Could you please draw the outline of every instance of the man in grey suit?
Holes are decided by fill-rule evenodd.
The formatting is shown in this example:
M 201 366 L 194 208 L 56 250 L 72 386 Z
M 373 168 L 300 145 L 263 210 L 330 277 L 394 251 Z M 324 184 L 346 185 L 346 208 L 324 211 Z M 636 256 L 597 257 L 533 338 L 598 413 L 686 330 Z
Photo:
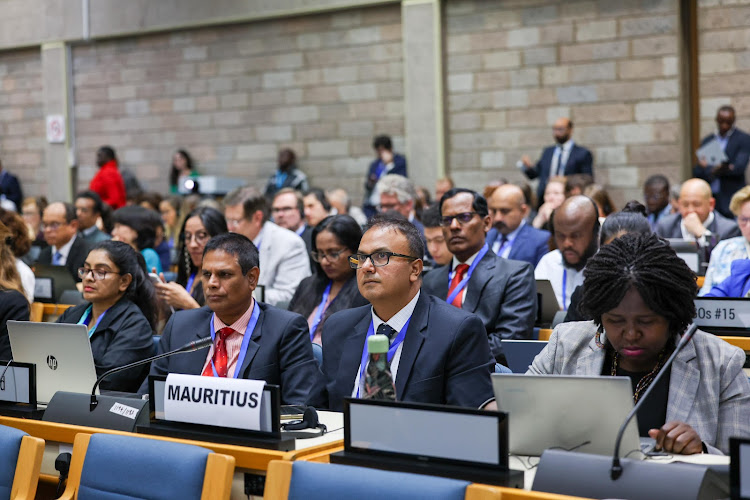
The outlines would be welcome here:
M 84 191 L 77 194 L 74 204 L 76 209 L 76 215 L 79 225 L 79 232 L 81 237 L 91 246 L 103 241 L 111 240 L 111 236 L 98 228 L 96 224 L 98 219 L 102 215 L 103 205 L 102 200 L 98 194 L 92 191 Z
M 716 202 L 712 195 L 711 187 L 705 180 L 694 178 L 684 182 L 681 187 L 679 201 L 679 213 L 662 218 L 656 227 L 655 232 L 660 236 L 667 238 L 681 238 L 691 241 L 696 241 L 703 247 L 707 249 L 706 258 L 719 241 L 737 236 L 741 234 L 736 222 L 721 215 L 718 211 L 714 210 Z
M 461 188 L 454 188 L 443 195 L 440 201 L 443 231 L 449 249 L 454 255 L 452 263 L 429 272 L 424 278 L 423 290 L 481 318 L 487 332 L 492 352 L 498 362 L 504 363 L 505 359 L 501 347 L 500 339 L 531 339 L 537 308 L 536 287 L 533 268 L 530 263 L 500 258 L 485 243 L 486 234 L 492 225 L 485 198 L 474 191 Z
M 208 352 L 201 350 L 160 359 L 152 364 L 150 375 L 162 375 L 173 373 L 265 380 L 269 384 L 281 385 L 281 404 L 305 404 L 314 384 L 318 381 L 319 371 L 312 352 L 307 323 L 302 316 L 255 301 L 253 295 L 260 275 L 258 251 L 243 235 L 224 233 L 213 238 L 205 245 L 201 277 L 207 304 L 203 308 L 177 311 L 167 323 L 158 348 L 158 353 L 171 351 L 191 341 L 211 335 L 215 342 Z M 148 390 L 147 379 L 138 392 L 144 393 Z
M 311 274 L 310 262 L 304 241 L 292 231 L 282 228 L 269 220 L 270 208 L 266 197 L 255 187 L 242 187 L 229 192 L 224 200 L 226 220 L 229 231 L 244 235 L 254 243 L 259 251 L 261 268 L 258 284 L 264 286 L 264 301 L 278 307 L 286 308 L 300 282 Z

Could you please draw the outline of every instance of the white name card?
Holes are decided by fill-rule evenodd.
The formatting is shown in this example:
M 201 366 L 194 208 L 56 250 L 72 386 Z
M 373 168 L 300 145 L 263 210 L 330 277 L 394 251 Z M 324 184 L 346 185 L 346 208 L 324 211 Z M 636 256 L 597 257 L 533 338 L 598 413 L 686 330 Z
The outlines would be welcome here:
M 164 418 L 167 420 L 259 431 L 262 394 L 266 381 L 175 374 L 168 374 L 164 396 Z
M 713 298 L 699 298 L 695 300 L 695 304 L 697 315 L 695 322 L 698 326 L 734 328 L 750 328 L 750 300 L 725 299 Z

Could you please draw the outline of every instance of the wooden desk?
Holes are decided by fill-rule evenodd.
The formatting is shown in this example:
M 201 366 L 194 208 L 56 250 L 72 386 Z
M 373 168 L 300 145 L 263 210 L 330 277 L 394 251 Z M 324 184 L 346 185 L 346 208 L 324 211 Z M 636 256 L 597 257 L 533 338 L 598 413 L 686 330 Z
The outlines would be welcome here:
M 319 438 L 297 440 L 296 444 L 298 449 L 287 452 L 200 441 L 189 440 L 142 434 L 138 434 L 139 437 L 196 445 L 209 449 L 215 452 L 233 456 L 236 461 L 235 473 L 232 490 L 232 498 L 246 499 L 244 492 L 244 473 L 265 473 L 271 460 L 293 461 L 310 456 L 317 456 L 341 449 L 343 445 L 343 415 L 331 412 L 320 412 L 320 419 L 332 430 L 328 434 Z M 42 464 L 42 472 L 47 482 L 57 478 L 58 474 L 54 467 L 55 460 L 60 453 L 72 452 L 72 444 L 77 433 L 101 433 L 125 435 L 133 435 L 126 432 L 27 419 L 0 416 L 0 424 L 19 429 L 33 436 L 46 440 L 45 452 Z

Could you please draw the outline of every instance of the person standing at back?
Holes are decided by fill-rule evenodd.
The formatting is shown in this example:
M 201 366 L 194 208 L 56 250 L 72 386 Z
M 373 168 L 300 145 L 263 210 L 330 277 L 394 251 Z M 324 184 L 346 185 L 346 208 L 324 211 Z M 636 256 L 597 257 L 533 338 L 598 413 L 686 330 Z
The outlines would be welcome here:
M 90 182 L 89 189 L 95 192 L 99 195 L 103 202 L 108 204 L 112 209 L 116 209 L 120 208 L 126 204 L 126 194 L 125 185 L 121 174 L 119 170 L 115 150 L 109 146 L 101 146 L 97 152 L 96 157 L 96 162 L 99 169 Z
M 363 211 L 368 218 L 377 213 L 377 208 L 380 203 L 379 194 L 375 188 L 376 184 L 384 175 L 391 174 L 401 175 L 407 178 L 407 165 L 405 157 L 394 153 L 391 138 L 386 135 L 381 135 L 374 138 L 372 146 L 376 154 L 376 159 L 370 164 L 365 184 L 365 191 L 363 207 Z

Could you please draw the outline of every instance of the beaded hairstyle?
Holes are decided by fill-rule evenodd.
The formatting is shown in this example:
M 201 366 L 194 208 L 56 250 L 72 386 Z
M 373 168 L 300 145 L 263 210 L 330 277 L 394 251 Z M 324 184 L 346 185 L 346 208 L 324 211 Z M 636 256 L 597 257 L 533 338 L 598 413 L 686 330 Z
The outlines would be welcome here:
M 594 321 L 601 331 L 601 316 L 617 306 L 631 287 L 635 287 L 643 300 L 655 313 L 667 319 L 670 333 L 675 336 L 684 332 L 697 314 L 693 301 L 697 294 L 698 289 L 695 275 L 669 245 L 667 241 L 660 238 L 654 234 L 627 234 L 600 248 L 599 252 L 588 260 L 584 273 L 582 308 Z

